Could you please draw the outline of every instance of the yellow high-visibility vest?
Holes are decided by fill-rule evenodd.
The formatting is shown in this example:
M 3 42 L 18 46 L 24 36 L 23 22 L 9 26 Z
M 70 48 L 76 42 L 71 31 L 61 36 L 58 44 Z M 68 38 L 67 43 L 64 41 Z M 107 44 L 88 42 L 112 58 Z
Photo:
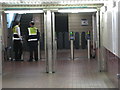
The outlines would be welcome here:
M 32 27 L 28 28 L 29 35 L 37 35 L 37 28 L 35 27 Z
M 17 25 L 13 27 L 13 34 L 18 34 L 17 28 L 20 26 Z
M 23 40 L 21 39 L 23 38 L 19 37 L 20 33 L 21 32 L 17 30 L 20 30 L 19 26 L 17 25 L 13 27 L 13 32 L 14 36 L 13 34 L 13 40 Z
M 37 28 L 35 27 L 30 27 L 29 29 L 28 27 L 29 36 L 33 35 L 37 35 Z M 37 41 L 38 40 L 36 36 L 35 38 L 31 38 L 27 40 L 29 41 Z

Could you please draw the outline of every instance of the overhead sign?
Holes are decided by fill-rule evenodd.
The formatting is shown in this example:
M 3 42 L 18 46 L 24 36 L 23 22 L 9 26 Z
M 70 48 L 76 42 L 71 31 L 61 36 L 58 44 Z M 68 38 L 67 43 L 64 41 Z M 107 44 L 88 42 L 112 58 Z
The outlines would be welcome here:
M 81 26 L 88 26 L 88 20 L 86 19 L 81 19 Z

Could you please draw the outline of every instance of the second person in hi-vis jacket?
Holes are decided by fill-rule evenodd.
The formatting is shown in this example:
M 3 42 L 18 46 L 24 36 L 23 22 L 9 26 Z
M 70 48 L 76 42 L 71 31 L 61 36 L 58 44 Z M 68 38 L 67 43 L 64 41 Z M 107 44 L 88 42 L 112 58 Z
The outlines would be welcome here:
M 22 38 L 20 28 L 20 23 L 21 22 L 17 21 L 16 20 L 15 25 L 13 28 L 13 47 L 15 55 L 15 61 L 21 61 L 22 59 L 21 60 L 22 52 Z
M 28 29 L 28 35 L 27 42 L 28 40 L 29 50 L 30 54 L 29 61 L 33 61 L 34 58 L 36 62 L 37 60 L 38 62 L 38 43 L 40 36 L 38 29 L 33 25 L 35 24 L 34 21 L 32 21 L 29 23 L 30 27 Z

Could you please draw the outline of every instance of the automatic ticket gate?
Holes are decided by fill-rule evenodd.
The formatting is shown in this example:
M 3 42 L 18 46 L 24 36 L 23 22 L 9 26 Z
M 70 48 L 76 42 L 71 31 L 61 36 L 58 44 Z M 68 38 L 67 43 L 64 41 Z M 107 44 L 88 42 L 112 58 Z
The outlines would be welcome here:
M 74 60 L 75 59 L 74 54 L 74 46 L 75 34 L 74 32 L 70 32 L 69 34 L 70 42 L 70 47 L 71 51 L 70 49 L 71 60 Z M 91 49 L 90 45 L 91 47 L 90 40 L 90 32 L 88 30 L 87 34 L 86 39 L 87 37 L 87 44 L 88 52 L 87 50 L 88 54 L 88 59 L 92 58 L 91 57 Z

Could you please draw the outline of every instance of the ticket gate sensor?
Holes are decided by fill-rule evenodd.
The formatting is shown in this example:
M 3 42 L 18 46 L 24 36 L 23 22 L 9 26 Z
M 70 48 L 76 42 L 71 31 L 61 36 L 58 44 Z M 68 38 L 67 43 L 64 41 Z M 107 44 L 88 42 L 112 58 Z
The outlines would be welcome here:
M 75 40 L 74 33 L 72 32 L 70 32 L 70 42 L 71 48 L 70 46 L 71 50 L 71 60 L 74 60 L 74 38 Z

